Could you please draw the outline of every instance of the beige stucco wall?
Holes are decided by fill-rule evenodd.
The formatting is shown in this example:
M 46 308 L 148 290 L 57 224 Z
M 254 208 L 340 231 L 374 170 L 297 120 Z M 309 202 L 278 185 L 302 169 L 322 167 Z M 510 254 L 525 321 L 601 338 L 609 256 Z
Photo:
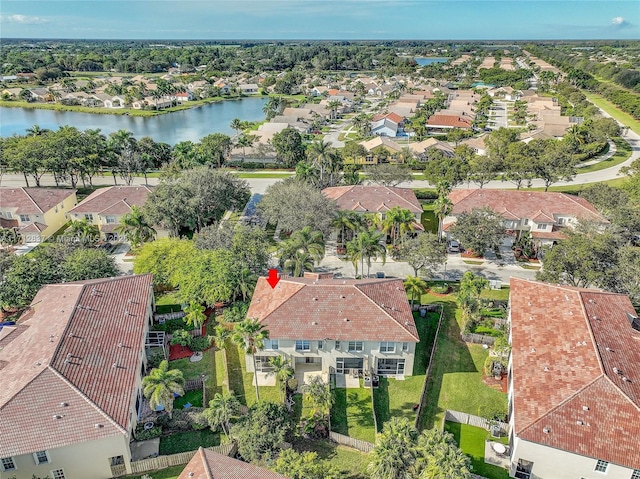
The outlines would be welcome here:
M 290 359 L 293 367 L 297 358 L 322 358 L 322 369 L 323 373 L 329 373 L 331 368 L 336 368 L 336 358 L 365 358 L 363 365 L 365 369 L 376 368 L 376 358 L 397 359 L 405 358 L 405 376 L 412 376 L 416 343 L 408 342 L 408 351 L 401 352 L 402 342 L 396 343 L 396 353 L 379 352 L 380 343 L 365 341 L 362 352 L 348 352 L 348 341 L 341 341 L 339 350 L 335 349 L 335 340 L 326 340 L 322 349 L 318 349 L 318 340 L 310 340 L 310 351 L 303 352 L 295 350 L 295 340 L 279 340 L 279 347 L 278 351 L 270 350 L 259 351 L 258 356 L 267 356 L 281 354 Z M 251 357 L 247 355 L 246 363 L 248 372 L 253 372 L 253 363 Z
M 67 223 L 66 213 L 77 204 L 77 198 L 75 192 L 63 200 L 63 201 L 57 205 L 57 213 L 55 207 L 44 213 L 44 219 L 43 223 L 48 226 L 42 234 L 43 237 L 47 237 L 58 231 L 63 226 Z
M 52 476 L 51 471 L 63 468 L 66 479 L 106 479 L 111 477 L 110 458 L 123 455 L 126 463 L 130 462 L 129 436 L 119 435 L 65 447 L 47 450 L 50 462 L 48 464 L 36 465 L 32 454 L 13 456 L 17 469 L 9 472 L 0 472 L 0 479 L 32 479 L 34 474 L 38 477 Z
M 597 459 L 571 453 L 523 440 L 514 437 L 510 476 L 515 477 L 516 466 L 519 459 L 534 462 L 531 479 L 603 479 L 607 478 L 630 479 L 634 470 L 610 463 L 606 473 L 596 472 L 595 470 Z M 640 469 L 640 463 L 636 466 Z

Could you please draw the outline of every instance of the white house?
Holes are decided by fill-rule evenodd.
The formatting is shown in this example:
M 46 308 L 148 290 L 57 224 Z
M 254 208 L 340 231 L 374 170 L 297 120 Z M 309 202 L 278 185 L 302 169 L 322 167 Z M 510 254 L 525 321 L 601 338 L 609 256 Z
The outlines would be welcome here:
M 43 286 L 35 297 L 30 307 L 15 326 L 3 326 L 0 330 L 0 463 L 0 478 L 30 479 L 34 476 L 61 479 L 89 478 L 104 479 L 112 477 L 111 465 L 124 464 L 129 475 L 131 458 L 130 444 L 142 403 L 141 376 L 146 367 L 145 343 L 148 329 L 152 321 L 153 301 L 151 275 L 138 275 Z
M 268 359 L 276 355 L 282 355 L 290 359 L 297 375 L 303 382 L 305 375 L 314 374 L 328 377 L 329 373 L 359 375 L 371 371 L 381 375 L 399 377 L 412 376 L 416 343 L 419 339 L 402 280 L 388 279 L 356 280 L 334 279 L 332 273 L 305 273 L 304 277 L 282 277 L 275 288 L 271 287 L 265 278 L 259 278 L 247 315 L 260 321 L 269 332 L 269 340 L 255 358 L 258 375 L 272 371 Z M 253 371 L 252 359 L 247 356 L 247 370 Z
M 512 351 L 509 366 L 510 476 L 522 479 L 599 479 L 603 478 L 636 479 L 640 476 L 640 451 L 638 438 L 640 431 L 640 322 L 628 296 L 511 278 L 510 311 Z

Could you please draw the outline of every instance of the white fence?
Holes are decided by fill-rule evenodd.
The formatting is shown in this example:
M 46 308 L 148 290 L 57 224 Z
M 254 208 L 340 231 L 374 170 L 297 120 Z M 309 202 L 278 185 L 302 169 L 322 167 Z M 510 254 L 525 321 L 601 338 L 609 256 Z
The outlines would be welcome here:
M 481 417 L 458 411 L 446 410 L 445 415 L 445 421 L 449 421 L 473 426 L 483 428 L 489 430 L 491 426 L 490 421 Z M 503 432 L 509 432 L 509 425 L 510 424 L 498 421 L 497 424 Z
M 334 432 L 330 432 L 329 437 L 331 440 L 341 445 L 348 446 L 366 453 L 370 452 L 375 445 L 369 442 L 357 439 Z

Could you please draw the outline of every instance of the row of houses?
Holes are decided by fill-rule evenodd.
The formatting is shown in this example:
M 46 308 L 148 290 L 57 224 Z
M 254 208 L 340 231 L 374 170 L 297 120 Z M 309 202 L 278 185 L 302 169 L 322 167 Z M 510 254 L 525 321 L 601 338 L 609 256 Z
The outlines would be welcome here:
M 117 236 L 116 229 L 119 225 L 123 216 L 130 213 L 132 206 L 143 207 L 152 187 L 142 186 L 115 186 L 98 189 L 78 204 L 76 190 L 55 188 L 0 188 L 0 226 L 13 229 L 22 236 L 24 242 L 37 243 L 45 240 L 58 231 L 69 221 L 80 221 L 85 220 L 90 224 L 97 226 L 103 240 L 113 240 Z M 157 228 L 158 237 L 166 236 L 168 232 Z

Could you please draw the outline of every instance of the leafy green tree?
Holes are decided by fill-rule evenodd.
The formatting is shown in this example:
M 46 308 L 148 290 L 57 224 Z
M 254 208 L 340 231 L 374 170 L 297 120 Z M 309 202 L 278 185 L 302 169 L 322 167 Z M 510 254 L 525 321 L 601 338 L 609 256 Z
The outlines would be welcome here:
M 184 311 L 186 313 L 184 319 L 186 324 L 194 329 L 200 329 L 204 323 L 206 321 L 207 317 L 204 312 L 206 308 L 199 303 L 191 301 Z
M 545 192 L 552 184 L 561 180 L 566 181 L 570 181 L 575 177 L 577 160 L 571 153 L 567 143 L 557 141 L 552 139 L 548 140 L 539 140 L 535 139 L 529 143 L 532 154 L 533 171 L 535 176 L 542 179 L 545 185 Z
M 514 183 L 517 189 L 521 188 L 523 184 L 529 184 L 534 177 L 534 167 L 531 161 L 532 152 L 527 143 L 520 142 L 509 143 L 504 160 L 502 162 L 503 178 Z
M 415 300 L 416 296 L 421 297 L 422 293 L 426 291 L 427 283 L 418 277 L 408 276 L 404 282 L 405 290 L 411 294 L 411 306 L 413 307 Z
M 248 318 L 243 321 L 234 325 L 234 331 L 232 337 L 233 342 L 243 349 L 245 353 L 251 355 L 254 369 L 254 382 L 256 393 L 256 398 L 259 403 L 260 400 L 255 355 L 257 351 L 264 348 L 264 341 L 269 338 L 269 333 L 261 323 L 255 319 Z
M 131 205 L 131 212 L 122 216 L 120 224 L 116 229 L 116 232 L 123 235 L 131 244 L 135 248 L 146 242 L 151 241 L 155 239 L 156 233 L 155 229 L 148 223 L 142 210 L 135 205 Z
M 171 277 L 171 281 L 178 288 L 178 294 L 182 302 L 189 302 L 194 301 L 203 303 L 210 307 L 214 306 L 218 302 L 225 302 L 231 300 L 237 287 L 237 265 L 233 253 L 227 250 L 218 250 L 194 251 L 191 256 L 180 258 Z
M 365 171 L 370 182 L 384 186 L 396 186 L 404 182 L 410 182 L 413 178 L 410 170 L 405 166 L 387 163 L 384 163 L 367 167 Z
M 281 452 L 276 460 L 274 470 L 279 473 L 291 479 L 307 479 L 312 478 L 335 479 L 342 479 L 346 477 L 337 467 L 326 461 L 321 461 L 318 457 L 316 452 L 303 452 L 299 453 L 292 449 L 288 449 Z
M 202 413 L 212 430 L 221 428 L 227 438 L 229 438 L 231 420 L 239 414 L 240 410 L 240 404 L 237 398 L 230 392 L 216 393 L 211 401 L 209 401 L 209 407 L 205 409 Z
M 374 228 L 360 232 L 356 237 L 347 244 L 347 258 L 351 260 L 354 265 L 357 274 L 357 262 L 360 261 L 363 274 L 364 272 L 364 264 L 367 263 L 367 276 L 369 276 L 372 257 L 373 258 L 381 257 L 384 265 L 386 262 L 386 248 L 383 243 L 385 235 Z
M 468 160 L 472 152 L 467 145 L 460 145 L 454 149 L 455 155 L 450 158 L 437 152 L 434 157 L 428 161 L 425 167 L 424 174 L 429 183 L 435 186 L 445 181 L 451 189 L 467 181 L 470 166 Z M 434 152 L 439 150 L 432 149 Z
M 153 276 L 153 284 L 158 289 L 174 289 L 177 285 L 174 276 L 182 263 L 197 254 L 192 241 L 175 238 L 162 238 L 153 242 L 144 244 L 138 251 L 134 261 L 133 268 L 134 274 L 140 274 L 151 273 Z
M 184 395 L 184 379 L 182 371 L 178 369 L 169 369 L 169 364 L 167 360 L 163 360 L 157 368 L 151 370 L 149 374 L 142 379 L 143 394 L 149 401 L 150 409 L 155 410 L 159 406 L 163 406 L 171 418 L 173 410 L 174 393 L 180 395 Z
M 269 363 L 272 368 L 271 374 L 275 376 L 280 386 L 281 399 L 284 401 L 287 384 L 288 380 L 294 376 L 294 369 L 292 368 L 290 360 L 281 355 L 269 357 Z
M 300 162 L 306 160 L 305 146 L 304 146 L 302 137 L 296 129 L 292 128 L 287 128 L 273 135 L 271 143 L 275 150 L 276 154 L 276 160 L 284 166 L 288 168 L 293 168 Z
M 178 329 L 172 333 L 172 337 L 170 343 L 172 345 L 179 345 L 183 348 L 186 347 L 190 347 L 194 339 L 190 332 L 182 329 Z
M 291 436 L 292 426 L 289 412 L 284 406 L 265 401 L 255 403 L 249 410 L 247 414 L 239 418 L 238 422 L 232 426 L 230 434 L 238 444 L 238 452 L 245 461 L 257 461 L 272 457 L 279 451 L 282 444 Z
M 119 273 L 114 258 L 108 255 L 105 251 L 92 248 L 80 248 L 67 255 L 62 265 L 63 274 L 65 281 L 77 281 L 102 278 L 117 276 Z
M 403 243 L 399 248 L 397 254 L 397 259 L 407 262 L 414 269 L 414 276 L 421 274 L 428 278 L 433 276 L 437 268 L 441 266 L 446 260 L 447 254 L 445 244 L 439 240 L 437 236 L 432 233 L 421 233 Z
M 617 253 L 617 266 L 608 276 L 610 280 L 606 287 L 610 290 L 628 295 L 636 310 L 640 309 L 640 248 L 633 246 L 625 245 L 620 248 Z
M 202 138 L 198 146 L 201 155 L 206 158 L 205 163 L 212 166 L 217 166 L 217 168 L 221 168 L 228 159 L 230 155 L 233 144 L 231 138 L 227 135 L 219 133 L 213 133 Z
M 474 252 L 482 256 L 487 249 L 497 247 L 503 242 L 505 231 L 503 218 L 489 208 L 474 208 L 472 211 L 463 213 L 459 216 L 454 224 L 450 229 L 452 236 L 462 242 L 465 248 Z
M 328 384 L 323 380 L 321 376 L 312 376 L 303 387 L 303 391 L 308 397 L 315 411 L 319 412 L 326 418 L 328 417 L 334 401 L 333 395 Z

